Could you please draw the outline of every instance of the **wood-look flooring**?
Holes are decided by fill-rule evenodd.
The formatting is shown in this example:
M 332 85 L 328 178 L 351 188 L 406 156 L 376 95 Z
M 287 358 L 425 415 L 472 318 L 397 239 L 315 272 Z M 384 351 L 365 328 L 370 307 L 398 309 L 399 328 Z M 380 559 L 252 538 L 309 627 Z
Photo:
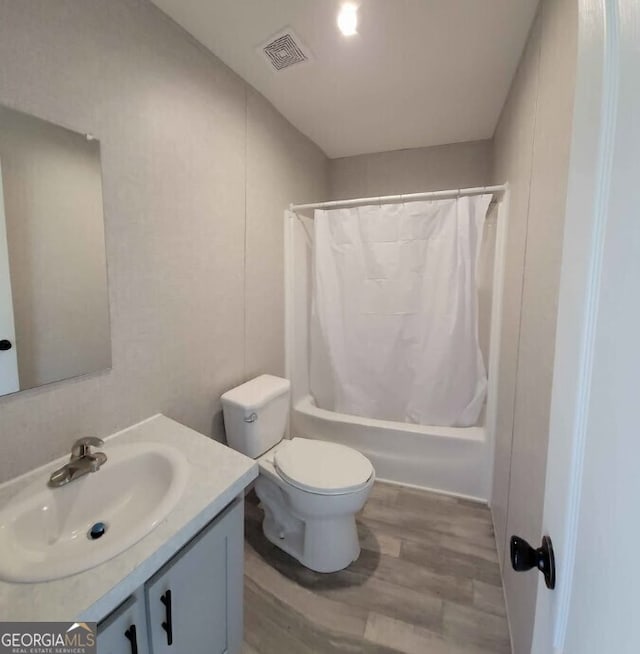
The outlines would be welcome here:
M 359 559 L 344 571 L 327 575 L 310 571 L 266 540 L 261 531 L 262 512 L 251 497 L 246 501 L 245 538 L 245 642 L 243 654 L 327 654 L 331 653 L 396 654 L 506 654 L 510 652 L 509 636 L 492 524 L 488 509 L 480 504 L 427 492 L 376 483 L 358 522 L 362 551 Z

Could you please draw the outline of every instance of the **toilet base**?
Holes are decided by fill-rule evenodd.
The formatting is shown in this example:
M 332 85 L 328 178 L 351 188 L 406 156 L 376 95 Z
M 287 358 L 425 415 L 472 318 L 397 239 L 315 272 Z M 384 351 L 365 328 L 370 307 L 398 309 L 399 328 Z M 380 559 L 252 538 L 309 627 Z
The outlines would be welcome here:
M 285 494 L 278 486 L 261 476 L 257 481 L 255 489 L 265 514 L 263 521 L 263 533 L 270 542 L 296 559 L 304 566 L 317 572 L 326 573 L 336 572 L 347 567 L 359 557 L 360 549 L 355 517 L 354 513 L 329 516 L 302 516 L 293 512 Z
M 359 558 L 360 548 L 354 519 L 348 520 L 342 520 L 343 524 L 334 524 L 330 526 L 323 524 L 306 525 L 304 532 L 286 534 L 282 537 L 276 526 L 265 518 L 263 524 L 263 532 L 266 538 L 273 544 L 295 558 L 304 566 L 314 571 L 322 573 L 330 573 L 339 571 L 347 567 Z M 355 532 L 355 536 L 351 535 L 348 540 L 343 538 L 334 540 L 332 535 L 338 531 L 347 532 Z

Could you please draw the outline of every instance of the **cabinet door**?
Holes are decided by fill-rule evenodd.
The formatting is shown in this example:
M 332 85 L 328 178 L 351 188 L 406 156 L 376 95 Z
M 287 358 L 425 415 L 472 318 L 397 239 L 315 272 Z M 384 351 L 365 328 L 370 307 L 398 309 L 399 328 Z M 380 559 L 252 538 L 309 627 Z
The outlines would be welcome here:
M 98 625 L 97 654 L 149 654 L 146 618 L 144 607 L 144 598 L 142 593 L 131 597 Z
M 155 575 L 145 586 L 149 624 L 149 633 L 153 654 L 235 654 L 240 651 L 242 639 L 243 534 L 243 505 L 239 497 Z

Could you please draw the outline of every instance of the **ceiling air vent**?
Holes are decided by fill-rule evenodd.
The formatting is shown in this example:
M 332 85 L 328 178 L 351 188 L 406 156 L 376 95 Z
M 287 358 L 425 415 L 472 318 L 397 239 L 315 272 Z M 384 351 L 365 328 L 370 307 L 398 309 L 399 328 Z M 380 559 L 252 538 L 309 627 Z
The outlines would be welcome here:
M 303 45 L 301 41 L 289 27 L 273 36 L 265 43 L 258 48 L 258 50 L 275 71 L 280 71 L 295 65 L 310 61 L 312 58 L 310 51 Z

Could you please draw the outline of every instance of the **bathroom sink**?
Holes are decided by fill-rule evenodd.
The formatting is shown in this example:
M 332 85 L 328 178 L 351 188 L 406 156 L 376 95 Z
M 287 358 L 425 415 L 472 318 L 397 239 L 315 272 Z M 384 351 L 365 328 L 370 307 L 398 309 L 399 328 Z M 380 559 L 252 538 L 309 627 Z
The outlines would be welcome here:
M 86 475 L 58 488 L 47 487 L 50 472 L 42 472 L 37 479 L 17 494 L 0 512 L 0 579 L 12 582 L 34 582 L 58 579 L 96 566 L 112 558 L 133 545 L 160 523 L 175 506 L 187 484 L 188 462 L 176 448 L 156 443 L 138 443 L 109 446 L 103 448 L 109 459 L 98 471 Z

